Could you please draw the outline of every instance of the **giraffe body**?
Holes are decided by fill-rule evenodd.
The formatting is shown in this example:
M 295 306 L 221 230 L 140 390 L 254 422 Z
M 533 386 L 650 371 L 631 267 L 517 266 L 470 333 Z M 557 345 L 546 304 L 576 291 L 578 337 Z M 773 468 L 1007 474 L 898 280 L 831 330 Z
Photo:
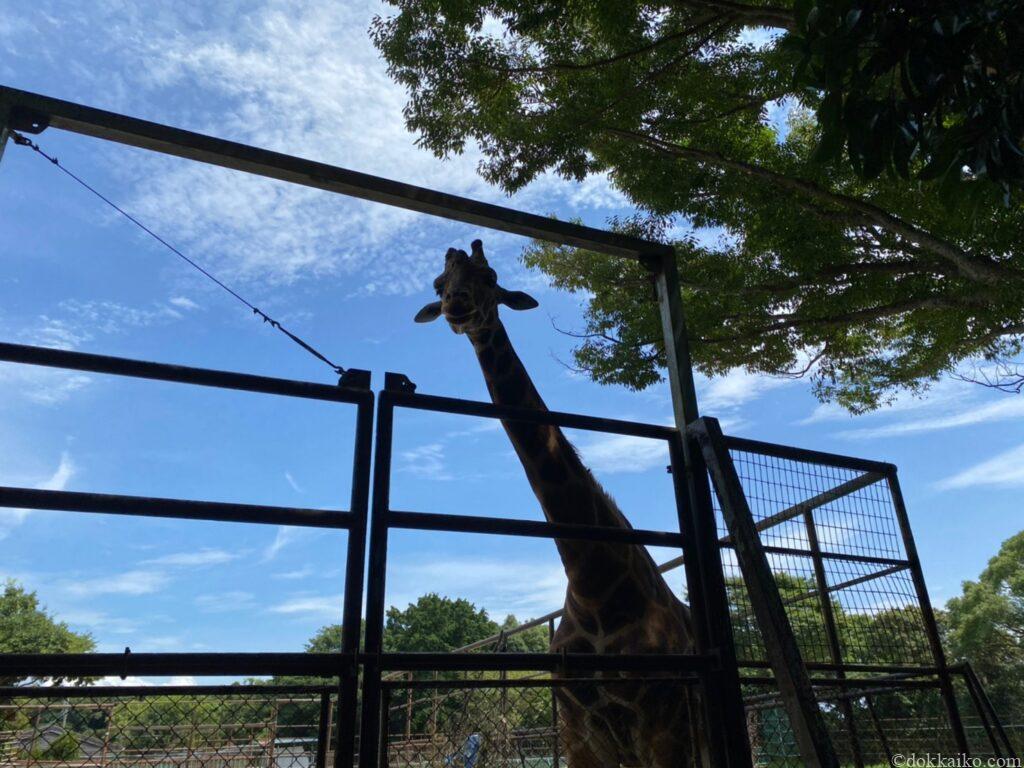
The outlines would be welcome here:
M 555 540 L 568 580 L 564 614 L 551 643 L 551 651 L 578 653 L 685 653 L 694 650 L 689 609 L 673 594 L 643 546 L 576 540 Z M 607 672 L 557 690 L 570 768 L 612 768 L 640 766 L 647 768 L 689 768 L 695 760 L 694 699 L 679 682 L 650 682 L 651 674 Z M 503 290 L 485 259 L 480 241 L 474 241 L 471 255 L 449 248 L 444 271 L 434 283 L 441 300 L 427 305 L 417 316 L 418 323 L 444 316 L 456 333 L 467 335 L 474 348 L 492 400 L 497 404 L 547 410 L 498 317 L 499 303 L 515 309 L 531 309 L 537 303 L 525 293 Z M 559 427 L 506 420 L 502 423 L 549 522 L 629 528 L 629 522 L 583 463 Z M 602 685 L 600 679 L 619 680 Z M 629 679 L 643 675 L 647 681 Z

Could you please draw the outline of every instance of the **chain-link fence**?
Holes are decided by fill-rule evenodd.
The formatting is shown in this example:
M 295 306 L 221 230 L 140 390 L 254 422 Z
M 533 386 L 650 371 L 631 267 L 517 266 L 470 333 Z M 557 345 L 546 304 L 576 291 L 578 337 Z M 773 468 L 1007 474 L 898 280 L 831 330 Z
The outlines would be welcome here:
M 21 691 L 8 689 L 0 695 L 0 765 L 21 768 L 227 768 L 319 768 L 330 763 L 331 732 L 336 719 L 336 688 L 247 686 L 212 689 L 197 687 L 162 690 L 158 686 L 145 689 L 39 688 Z

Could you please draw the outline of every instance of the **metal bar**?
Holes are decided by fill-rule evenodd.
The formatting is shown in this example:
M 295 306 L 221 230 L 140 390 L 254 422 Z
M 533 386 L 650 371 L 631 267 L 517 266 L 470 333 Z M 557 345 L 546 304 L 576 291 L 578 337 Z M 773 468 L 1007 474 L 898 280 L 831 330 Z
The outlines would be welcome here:
M 407 392 L 391 392 L 396 407 L 452 414 L 552 425 L 567 428 L 665 440 L 671 440 L 676 430 L 672 427 L 554 411 L 541 411 L 529 408 Z
M 872 698 L 869 694 L 864 696 L 865 703 L 882 747 L 888 764 L 892 766 L 893 753 L 881 722 L 875 710 Z
M 824 594 L 829 594 L 879 578 L 901 572 L 909 568 L 909 564 L 899 564 L 876 572 L 851 579 L 826 587 Z M 783 604 L 788 605 L 823 594 L 820 590 L 816 589 L 795 597 L 786 598 Z
M 905 560 L 872 556 L 863 556 L 827 551 L 822 551 L 822 556 L 826 559 L 833 559 L 843 561 L 879 565 L 888 565 L 909 567 L 910 563 Z M 810 551 L 785 547 L 762 545 L 761 549 L 765 552 L 771 554 L 779 554 L 803 557 L 810 557 Z M 732 542 L 722 545 L 734 548 Z
M 843 664 L 843 656 L 826 574 L 812 510 L 807 510 L 803 515 L 809 545 L 812 555 L 815 578 L 829 651 L 832 662 L 839 665 Z M 863 768 L 864 764 L 863 756 L 851 705 L 849 699 L 840 701 L 840 707 L 849 737 L 854 763 L 857 768 Z M 846 674 L 840 670 L 835 673 L 841 680 Z
M 554 737 L 552 741 L 552 754 L 553 760 L 552 764 L 553 768 L 560 768 L 560 745 L 558 699 L 556 690 L 552 689 L 551 694 L 551 714 L 552 728 L 554 732 Z M 555 631 L 555 623 L 554 616 L 548 620 L 549 648 L 554 643 Z
M 386 701 L 382 701 L 381 659 L 385 610 L 385 589 L 388 537 L 387 512 L 389 508 L 394 409 L 392 392 L 386 390 L 379 393 L 377 402 L 376 439 L 373 474 L 372 511 L 370 522 L 367 596 L 366 601 L 365 657 L 363 667 L 363 678 L 359 765 L 363 768 L 378 768 L 381 762 L 381 742 L 386 737 L 387 723 L 382 721 L 382 712 L 387 713 Z
M 350 501 L 352 513 L 347 545 L 341 653 L 353 659 L 358 652 L 360 643 L 367 523 L 372 465 L 372 451 L 374 399 L 361 401 L 357 408 Z M 346 671 L 339 684 L 338 699 L 338 711 L 347 715 L 338 718 L 334 768 L 352 768 L 355 760 L 357 725 L 355 714 L 358 710 L 358 670 L 354 666 Z
M 934 663 L 939 670 L 939 676 L 942 682 L 942 694 L 957 747 L 963 755 L 970 755 L 969 747 L 952 684 L 951 678 L 932 606 L 925 581 L 897 474 L 896 468 L 893 466 L 887 477 L 893 501 L 894 510 L 902 536 L 907 559 L 911 565 L 911 574 L 920 606 L 923 621 Z
M 616 677 L 563 678 L 557 677 L 541 679 L 487 679 L 435 680 L 428 679 L 406 680 L 387 680 L 383 682 L 383 688 L 393 690 L 409 688 L 417 689 L 440 690 L 450 689 L 459 690 L 526 688 L 565 688 L 577 685 L 606 685 L 613 686 L 618 684 L 635 685 L 644 683 L 657 684 L 674 684 L 690 686 L 698 684 L 697 678 L 693 676 L 682 677 L 660 675 L 648 677 L 640 676 Z
M 938 675 L 940 671 L 936 666 L 922 666 L 854 663 L 848 662 L 838 665 L 826 662 L 818 662 L 808 661 L 803 664 L 810 671 L 833 672 L 840 670 L 847 672 L 855 672 L 904 673 L 910 675 Z M 766 660 L 739 660 L 738 665 L 742 668 L 771 668 L 771 662 Z
M 340 511 L 173 499 L 7 487 L 0 485 L 0 508 L 42 509 L 70 512 L 168 518 L 183 520 L 194 520 L 336 529 L 347 529 L 353 524 L 354 518 L 351 512 Z
M 325 691 L 321 693 L 318 726 L 318 731 L 316 757 L 315 764 L 316 768 L 326 768 L 330 736 L 330 720 L 331 704 L 329 691 Z
M 867 472 L 804 501 L 798 503 L 756 522 L 755 529 L 760 532 L 795 518 L 865 487 L 885 479 L 885 475 L 877 472 Z M 723 538 L 723 543 L 729 543 L 731 537 L 727 536 Z
M 347 666 L 338 654 L 300 653 L 147 653 L 31 654 L 0 654 L 0 677 L 33 677 L 50 678 L 74 676 L 94 677 L 111 676 L 154 676 L 177 675 L 211 676 L 304 675 L 337 678 Z
M 677 533 L 637 529 L 625 529 L 606 526 L 582 525 L 464 515 L 394 511 L 388 511 L 385 516 L 389 528 L 504 535 L 542 538 L 584 540 L 630 544 L 641 544 L 665 547 L 682 547 L 682 536 Z
M 772 668 L 778 683 L 782 700 L 804 763 L 812 768 L 838 768 L 839 764 L 780 595 L 741 485 L 717 420 L 704 417 L 688 427 L 688 431 L 700 444 L 713 479 L 723 516 L 736 547 L 737 558 Z
M 102 355 L 16 344 L 0 343 L 0 360 L 10 362 L 180 383 L 202 386 L 255 392 L 301 398 L 357 404 L 373 394 L 367 390 L 358 390 L 317 383 L 145 361 Z
M 697 672 L 711 669 L 717 660 L 711 656 L 692 654 L 639 654 L 529 653 L 521 652 L 464 654 L 421 652 L 417 653 L 379 653 L 379 665 L 382 670 L 420 671 L 425 670 L 452 671 L 535 671 L 539 670 L 560 671 L 643 671 L 658 670 L 682 672 Z M 368 652 L 365 657 L 376 656 Z
M 6 104 L 0 103 L 0 163 L 2 161 L 7 142 L 10 136 L 10 127 L 8 123 L 8 113 L 9 109 Z
M 726 447 L 731 450 L 759 454 L 801 462 L 828 465 L 867 472 L 877 472 L 887 476 L 893 469 L 893 464 L 820 451 L 732 436 L 724 436 Z
M 706 768 L 751 768 L 752 758 L 740 685 L 719 546 L 716 541 L 715 521 L 706 466 L 700 450 L 692 445 L 686 433 L 687 426 L 699 417 L 690 351 L 675 253 L 671 248 L 667 253 L 650 252 L 646 261 L 654 274 L 677 434 L 676 445 L 670 440 L 677 507 L 683 497 L 687 505 L 680 509 L 681 532 L 689 539 L 685 553 L 691 608 L 695 621 L 695 638 L 699 652 L 715 652 L 721 660 L 720 670 L 708 676 L 702 690 L 707 743 L 701 758 Z
M 988 712 L 983 703 L 978 691 L 973 684 L 970 676 L 965 673 L 964 678 L 965 687 L 996 757 L 1003 757 L 1002 749 L 997 736 L 990 720 Z
M 19 698 L 41 699 L 96 698 L 127 698 L 170 695 L 227 696 L 318 695 L 325 692 L 330 693 L 334 687 L 319 685 L 233 685 L 121 686 L 46 686 L 0 687 L 0 699 Z
M 668 246 L 479 201 L 237 143 L 7 87 L 0 87 L 0 99 L 16 108 L 46 119 L 51 127 L 210 164 L 476 225 L 615 255 L 635 258 L 644 253 L 664 253 Z
M 1007 754 L 1012 757 L 1017 757 L 1016 751 L 1003 725 L 1002 721 L 994 707 L 979 677 L 970 662 L 962 662 L 961 666 L 965 676 L 975 687 L 980 699 L 986 708 L 996 730 L 1004 744 Z

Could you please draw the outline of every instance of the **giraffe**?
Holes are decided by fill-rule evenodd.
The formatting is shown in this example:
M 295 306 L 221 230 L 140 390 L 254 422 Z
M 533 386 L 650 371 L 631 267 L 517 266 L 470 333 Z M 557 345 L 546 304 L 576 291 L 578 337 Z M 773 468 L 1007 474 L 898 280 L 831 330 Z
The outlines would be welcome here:
M 568 580 L 564 614 L 550 644 L 552 652 L 593 653 L 688 653 L 695 647 L 688 607 L 675 597 L 644 546 L 573 540 L 555 540 Z M 693 695 L 682 693 L 679 685 L 628 680 L 606 685 L 575 685 L 557 688 L 569 768 L 683 768 L 697 764 L 697 713 Z M 481 240 L 473 241 L 470 255 L 451 247 L 446 254 L 444 270 L 433 283 L 439 299 L 424 306 L 415 317 L 416 322 L 430 322 L 443 315 L 454 332 L 468 337 L 476 353 L 491 399 L 497 404 L 547 410 L 498 316 L 499 303 L 513 310 L 527 310 L 539 305 L 527 293 L 502 289 L 484 254 Z M 630 523 L 588 469 L 562 431 L 554 426 L 503 420 L 504 427 L 548 522 L 630 528 Z M 607 673 L 607 677 L 631 677 L 624 673 Z

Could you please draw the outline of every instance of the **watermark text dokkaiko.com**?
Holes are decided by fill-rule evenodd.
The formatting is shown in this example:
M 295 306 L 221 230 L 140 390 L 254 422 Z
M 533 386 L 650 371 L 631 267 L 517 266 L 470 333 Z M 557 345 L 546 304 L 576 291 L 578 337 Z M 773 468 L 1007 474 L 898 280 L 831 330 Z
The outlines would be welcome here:
M 891 761 L 892 768 L 1022 768 L 1021 758 L 1016 757 L 975 757 L 961 754 L 955 755 L 932 753 L 893 754 Z

